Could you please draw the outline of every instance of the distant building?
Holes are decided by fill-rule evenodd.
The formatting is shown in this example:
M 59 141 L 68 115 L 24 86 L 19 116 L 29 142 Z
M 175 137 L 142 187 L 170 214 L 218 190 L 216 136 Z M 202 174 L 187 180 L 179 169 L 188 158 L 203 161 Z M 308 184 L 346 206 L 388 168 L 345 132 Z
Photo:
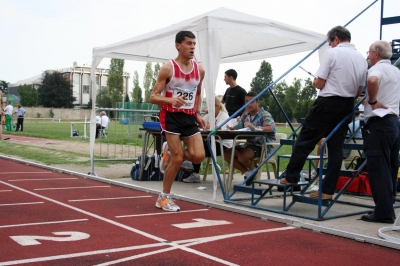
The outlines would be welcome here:
M 73 96 L 77 99 L 74 103 L 75 107 L 79 107 L 87 105 L 91 97 L 90 86 L 90 77 L 91 65 L 85 65 L 80 66 L 74 61 L 73 67 L 56 70 L 63 74 L 65 78 L 69 79 L 72 86 Z M 41 74 L 36 76 L 23 80 L 17 82 L 13 84 L 9 84 L 8 89 L 8 94 L 19 96 L 18 89 L 20 85 L 32 85 L 36 89 L 40 88 L 42 76 Z M 101 68 L 96 68 L 96 83 L 95 85 L 98 93 L 99 89 L 107 88 L 107 81 L 108 77 L 109 69 Z M 128 72 L 124 72 L 123 76 L 124 80 L 123 86 L 125 94 L 128 94 L 128 87 L 130 75 Z

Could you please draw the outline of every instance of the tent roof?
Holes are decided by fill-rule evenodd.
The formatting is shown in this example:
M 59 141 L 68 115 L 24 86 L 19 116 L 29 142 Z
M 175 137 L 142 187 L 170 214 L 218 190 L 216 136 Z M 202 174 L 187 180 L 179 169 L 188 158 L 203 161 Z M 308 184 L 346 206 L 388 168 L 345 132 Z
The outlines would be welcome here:
M 164 62 L 172 58 L 176 57 L 177 53 L 174 43 L 176 33 L 182 30 L 188 30 L 193 32 L 199 39 L 199 32 L 213 30 L 219 38 L 218 42 L 221 44 L 221 59 L 219 63 L 226 63 L 237 62 L 274 57 L 302 52 L 311 50 L 317 47 L 322 41 L 326 39 L 326 35 L 298 28 L 293 26 L 254 16 L 225 8 L 219 8 L 212 11 L 161 29 L 106 46 L 93 49 L 93 56 L 103 58 L 116 58 L 140 61 Z M 195 54 L 197 61 L 202 62 L 200 42 L 198 42 Z

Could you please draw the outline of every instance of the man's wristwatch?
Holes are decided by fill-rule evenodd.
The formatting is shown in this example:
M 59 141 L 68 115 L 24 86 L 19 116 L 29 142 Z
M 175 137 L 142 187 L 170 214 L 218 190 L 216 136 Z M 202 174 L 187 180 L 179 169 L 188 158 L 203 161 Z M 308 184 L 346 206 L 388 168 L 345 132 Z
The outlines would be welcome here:
M 375 100 L 374 102 L 370 102 L 368 101 L 369 106 L 370 105 L 374 105 L 379 101 Z

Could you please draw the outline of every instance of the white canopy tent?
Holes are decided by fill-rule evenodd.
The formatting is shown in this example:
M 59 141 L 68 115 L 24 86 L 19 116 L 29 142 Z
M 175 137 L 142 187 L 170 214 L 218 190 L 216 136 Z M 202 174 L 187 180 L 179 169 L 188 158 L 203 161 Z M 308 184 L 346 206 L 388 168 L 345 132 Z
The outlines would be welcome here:
M 302 29 L 282 23 L 224 8 L 220 8 L 215 10 L 158 30 L 109 45 L 93 49 L 93 57 L 91 75 L 92 84 L 95 84 L 95 70 L 103 58 L 112 58 L 152 62 L 165 62 L 177 56 L 177 52 L 175 48 L 175 34 L 182 30 L 192 31 L 195 35 L 197 43 L 195 53 L 196 60 L 202 64 L 206 71 L 205 79 L 203 83 L 203 90 L 207 96 L 214 96 L 216 81 L 220 64 L 270 58 L 312 50 L 316 48 L 326 39 L 326 35 Z M 93 106 L 91 121 L 91 156 L 93 159 L 93 153 L 95 130 L 95 103 L 97 91 L 93 85 L 91 89 Z M 207 104 L 211 120 L 211 125 L 214 125 L 214 97 L 208 97 Z M 214 191 L 216 191 L 217 183 L 214 173 Z

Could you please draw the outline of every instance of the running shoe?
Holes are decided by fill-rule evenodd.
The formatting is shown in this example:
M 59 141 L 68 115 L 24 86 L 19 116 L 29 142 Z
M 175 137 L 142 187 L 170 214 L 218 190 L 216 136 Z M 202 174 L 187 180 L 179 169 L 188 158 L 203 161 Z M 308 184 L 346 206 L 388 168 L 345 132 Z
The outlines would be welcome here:
M 185 160 L 184 160 L 181 166 L 181 168 L 188 170 L 194 170 L 194 168 L 192 162 Z
M 156 207 L 161 209 L 161 208 L 165 211 L 176 212 L 180 211 L 180 207 L 177 205 L 175 203 L 171 197 L 171 195 L 169 194 L 165 194 L 161 193 L 159 196 L 155 205 Z
M 167 142 L 164 142 L 162 148 L 161 158 L 160 163 L 160 172 L 164 174 L 166 169 L 168 166 L 170 162 L 170 150 L 169 150 Z
M 201 182 L 200 177 L 198 173 L 192 173 L 190 176 L 182 180 L 183 182 L 188 183 L 199 183 Z

